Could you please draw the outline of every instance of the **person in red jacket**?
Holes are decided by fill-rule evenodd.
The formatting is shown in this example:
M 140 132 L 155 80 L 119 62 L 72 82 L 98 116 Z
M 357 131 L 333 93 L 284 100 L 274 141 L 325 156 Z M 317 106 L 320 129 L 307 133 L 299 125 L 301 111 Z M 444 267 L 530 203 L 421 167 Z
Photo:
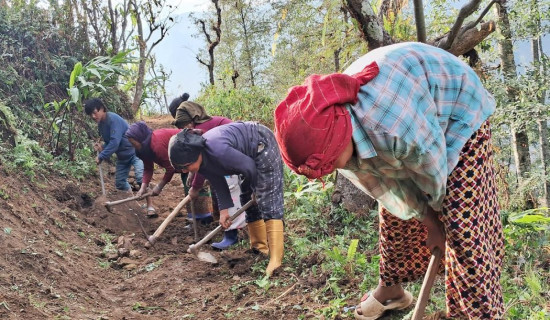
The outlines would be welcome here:
M 163 129 L 153 130 L 142 120 L 131 125 L 127 131 L 126 136 L 135 149 L 137 156 L 144 162 L 144 172 L 141 187 L 136 195 L 140 196 L 146 193 L 154 171 L 154 163 L 165 169 L 165 173 L 162 180 L 152 189 L 152 196 L 158 196 L 166 184 L 170 182 L 176 170 L 172 166 L 169 160 L 168 153 L 168 144 L 171 137 L 181 131 L 180 129 Z M 152 205 L 151 197 L 147 197 L 147 217 L 157 217 L 158 215 Z

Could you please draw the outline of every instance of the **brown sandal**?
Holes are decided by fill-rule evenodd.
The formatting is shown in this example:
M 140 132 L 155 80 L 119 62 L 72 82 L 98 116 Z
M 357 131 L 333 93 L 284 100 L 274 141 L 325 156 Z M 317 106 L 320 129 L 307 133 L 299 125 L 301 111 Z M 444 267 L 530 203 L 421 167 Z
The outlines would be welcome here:
M 354 311 L 354 315 L 355 319 L 362 320 L 373 320 L 377 319 L 381 317 L 385 311 L 390 310 L 399 310 L 404 309 L 411 305 L 413 301 L 413 297 L 411 293 L 405 290 L 404 289 L 404 294 L 401 298 L 393 300 L 387 300 L 385 304 L 380 303 L 373 295 L 368 293 L 364 295 L 359 306 L 362 314 L 358 314 L 357 309 Z

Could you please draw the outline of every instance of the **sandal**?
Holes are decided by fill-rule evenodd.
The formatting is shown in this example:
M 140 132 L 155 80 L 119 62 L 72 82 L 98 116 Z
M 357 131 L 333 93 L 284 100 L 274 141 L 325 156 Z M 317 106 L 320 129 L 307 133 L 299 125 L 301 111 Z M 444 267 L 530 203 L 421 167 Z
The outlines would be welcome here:
M 147 214 L 146 214 L 148 218 L 154 218 L 158 217 L 158 214 L 157 214 L 155 209 L 151 207 L 150 206 L 147 210 Z
M 357 309 L 354 311 L 354 315 L 355 319 L 364 320 L 374 320 L 380 318 L 385 311 L 390 310 L 399 310 L 404 309 L 410 306 L 413 301 L 413 297 L 411 293 L 404 289 L 404 295 L 399 299 L 391 300 L 387 300 L 384 305 L 378 301 L 372 294 L 366 293 L 361 300 L 359 307 L 361 310 L 362 314 L 358 314 Z

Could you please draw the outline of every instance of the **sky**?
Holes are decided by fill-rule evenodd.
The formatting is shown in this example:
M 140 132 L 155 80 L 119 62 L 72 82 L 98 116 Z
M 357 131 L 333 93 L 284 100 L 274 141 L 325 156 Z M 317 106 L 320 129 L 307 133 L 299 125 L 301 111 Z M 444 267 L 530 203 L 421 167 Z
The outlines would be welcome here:
M 208 82 L 208 74 L 207 69 L 196 60 L 196 56 L 200 49 L 205 47 L 205 42 L 203 38 L 195 38 L 191 36 L 197 34 L 197 27 L 189 16 L 189 12 L 200 12 L 207 9 L 211 1 L 203 0 L 171 0 L 166 2 L 175 6 L 176 21 L 178 21 L 168 32 L 167 37 L 152 50 L 157 58 L 158 63 L 162 64 L 167 71 L 172 71 L 172 74 L 167 82 L 166 88 L 167 96 L 169 102 L 174 98 L 186 92 L 190 94 L 191 99 L 197 97 L 201 87 L 201 83 Z
M 177 23 L 169 30 L 165 39 L 153 50 L 158 62 L 164 66 L 165 70 L 173 72 L 166 83 L 166 89 L 168 102 L 185 92 L 189 93 L 191 99 L 197 98 L 201 85 L 208 82 L 208 72 L 205 66 L 201 65 L 196 59 L 197 53 L 206 46 L 205 40 L 202 36 L 198 38 L 192 36 L 198 34 L 198 29 L 189 16 L 190 12 L 202 12 L 208 9 L 211 4 L 210 0 L 166 0 L 167 3 L 174 6 Z M 515 42 L 515 53 L 516 63 L 525 65 L 532 61 L 529 41 Z M 543 48 L 547 55 L 550 48 L 550 35 L 546 35 L 543 39 Z

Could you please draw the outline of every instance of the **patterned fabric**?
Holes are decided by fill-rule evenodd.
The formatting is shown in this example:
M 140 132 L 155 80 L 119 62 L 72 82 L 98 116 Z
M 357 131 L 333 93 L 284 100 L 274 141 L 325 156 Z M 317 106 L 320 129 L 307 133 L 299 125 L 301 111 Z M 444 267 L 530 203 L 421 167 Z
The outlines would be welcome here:
M 439 212 L 445 193 L 447 178 L 456 165 L 460 151 L 468 139 L 495 110 L 495 100 L 483 87 L 479 78 L 470 67 L 446 51 L 419 43 L 405 43 L 385 47 L 372 51 L 355 62 L 344 72 L 352 74 L 373 61 L 378 63 L 380 72 L 373 80 L 362 86 L 358 94 L 359 102 L 354 105 L 348 105 L 353 125 L 353 141 L 358 155 L 357 160 L 348 162 L 349 166 L 340 171 L 361 189 L 380 201 L 393 214 L 404 219 L 423 216 L 427 204 Z M 356 177 L 353 171 L 361 171 L 361 177 Z
M 199 191 L 199 195 L 197 199 L 194 200 L 195 217 L 198 219 L 204 218 L 212 215 L 213 210 L 212 195 L 209 186 L 203 186 Z M 188 217 L 192 217 L 191 203 L 189 201 L 186 205 L 186 210 L 188 214 Z M 185 194 L 189 194 L 189 188 L 185 182 L 183 182 Z M 183 175 L 182 178 L 183 181 Z M 187 179 L 187 177 L 184 178 Z
M 283 219 L 284 208 L 283 179 L 283 165 L 277 142 L 272 131 L 263 125 L 258 125 L 259 140 L 260 144 L 258 148 L 258 152 L 254 160 L 257 172 L 257 180 L 255 189 L 255 193 L 258 207 L 264 220 L 277 219 Z M 247 222 L 259 220 L 248 216 L 257 211 L 247 210 Z
M 503 256 L 503 237 L 494 179 L 489 125 L 486 121 L 466 144 L 462 150 L 457 166 L 448 179 L 447 194 L 443 203 L 443 210 L 440 219 L 445 227 L 447 242 L 445 257 L 445 275 L 447 316 L 456 319 L 501 319 L 503 312 L 503 305 L 501 287 L 499 282 Z M 385 287 L 422 278 L 426 271 L 430 257 L 430 252 L 425 246 L 427 232 L 424 226 L 415 219 L 405 221 L 394 216 L 381 206 L 380 217 L 380 276 Z

